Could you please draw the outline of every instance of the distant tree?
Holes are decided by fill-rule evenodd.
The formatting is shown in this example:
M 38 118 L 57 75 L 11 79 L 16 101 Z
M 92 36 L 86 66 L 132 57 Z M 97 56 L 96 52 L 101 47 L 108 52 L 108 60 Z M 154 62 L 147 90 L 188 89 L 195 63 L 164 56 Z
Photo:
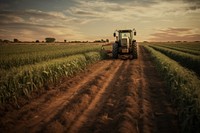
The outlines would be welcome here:
M 102 42 L 101 41 L 101 40 L 95 40 L 94 43 Z
M 81 41 L 77 40 L 73 41 L 70 42 L 72 43 L 81 43 Z
M 109 42 L 109 39 L 106 39 L 106 42 Z
M 65 44 L 67 41 L 68 40 L 64 40 Z
M 1 40 L 0 38 L 0 42 L 3 42 L 2 38 Z
M 38 43 L 41 41 L 37 40 L 34 42 Z
M 52 38 L 48 37 L 50 38 L 45 38 L 46 42 L 48 43 L 55 42 L 56 39 L 54 38 Z
M 3 40 L 4 43 L 9 43 L 11 41 L 7 40 Z
M 15 38 L 13 41 L 14 41 L 14 43 L 20 42 L 19 41 L 19 40 Z

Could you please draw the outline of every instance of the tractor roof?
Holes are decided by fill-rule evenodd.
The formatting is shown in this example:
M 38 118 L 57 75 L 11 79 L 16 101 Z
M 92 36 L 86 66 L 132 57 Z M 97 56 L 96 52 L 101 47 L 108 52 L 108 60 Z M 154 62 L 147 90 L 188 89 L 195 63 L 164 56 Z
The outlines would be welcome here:
M 118 30 L 118 32 L 132 32 L 132 30 L 128 30 L 130 29 L 126 30 Z

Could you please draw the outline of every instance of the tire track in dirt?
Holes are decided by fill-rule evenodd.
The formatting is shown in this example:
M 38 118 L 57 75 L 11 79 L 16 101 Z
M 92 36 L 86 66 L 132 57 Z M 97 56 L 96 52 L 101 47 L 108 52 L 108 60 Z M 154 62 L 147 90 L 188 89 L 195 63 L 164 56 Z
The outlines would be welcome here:
M 114 132 L 123 133 L 145 133 L 152 132 L 159 133 L 178 132 L 176 113 L 171 106 L 167 98 L 165 91 L 164 82 L 160 78 L 155 69 L 155 67 L 151 62 L 152 60 L 147 52 L 140 46 L 140 56 L 138 60 L 132 61 L 124 61 L 128 63 L 120 73 L 116 82 L 111 88 L 107 88 L 107 90 L 110 90 L 109 95 L 103 99 L 104 103 L 100 110 L 82 126 L 79 130 L 79 132 L 84 133 L 102 133 L 109 132 L 116 133 Z
M 43 96 L 37 99 L 28 105 L 23 107 L 18 111 L 9 112 L 2 118 L 0 120 L 4 120 L 5 131 L 12 132 L 55 132 L 60 133 L 64 132 L 75 133 L 105 133 L 109 132 L 116 133 L 146 133 L 150 132 L 159 133 L 178 132 L 176 113 L 172 107 L 168 99 L 164 81 L 162 81 L 152 62 L 150 55 L 141 45 L 139 48 L 139 58 L 136 60 L 112 60 L 100 61 L 99 63 L 92 66 L 86 71 L 89 73 L 83 73 L 68 80 L 64 80 L 62 84 L 61 84 L 54 88 L 62 91 L 54 94 L 54 91 L 47 93 L 46 98 Z
M 91 82 L 82 87 L 76 96 L 72 99 L 71 99 L 69 104 L 62 108 L 64 109 L 56 115 L 50 122 L 44 125 L 42 130 L 40 131 L 47 131 L 45 132 L 54 131 L 58 124 L 62 127 L 63 127 L 62 131 L 72 132 L 76 132 L 76 130 L 81 124 L 90 112 L 95 106 L 97 102 L 100 102 L 98 100 L 101 94 L 105 91 L 105 86 L 104 88 L 106 82 L 111 83 L 107 81 L 113 80 L 112 79 L 112 73 L 110 72 L 113 72 L 113 74 L 121 67 L 122 63 L 121 61 L 114 61 L 114 63 L 112 67 L 111 67 L 109 72 L 107 68 L 106 67 L 105 71 L 102 71 L 98 76 L 91 80 Z
M 170 103 L 165 82 L 163 81 L 161 77 L 156 70 L 155 66 L 152 62 L 153 59 L 149 55 L 148 51 L 143 47 L 141 45 L 140 49 L 141 53 L 143 53 L 141 57 L 140 62 L 142 70 L 141 75 L 143 77 L 141 83 L 141 90 L 140 94 L 141 98 L 139 101 L 140 110 L 140 114 L 143 114 L 140 120 L 139 119 L 140 131 L 141 133 L 152 132 L 158 133 L 162 132 L 163 133 L 167 133 L 172 132 L 170 133 L 175 133 L 179 132 L 177 117 L 177 113 Z
M 25 127 L 27 127 L 37 125 L 41 122 L 42 123 L 46 120 L 47 122 L 50 118 L 50 117 L 57 113 L 61 108 L 62 110 L 62 105 L 67 104 L 71 98 L 75 95 L 76 95 L 77 91 L 88 82 L 104 70 L 107 70 L 112 66 L 114 62 L 111 62 L 105 61 L 93 66 L 92 67 L 92 68 L 87 75 L 83 74 L 84 77 L 83 77 L 76 76 L 76 77 L 71 80 L 67 81 L 67 83 L 65 82 L 61 85 L 55 88 L 55 90 L 58 89 L 65 87 L 68 90 L 62 94 L 58 96 L 57 95 L 53 95 L 53 97 L 51 97 L 52 95 L 48 93 L 46 97 L 49 97 L 47 101 L 47 98 L 43 98 L 46 96 L 42 96 L 42 98 L 37 99 L 30 104 L 26 106 L 25 106 L 19 110 L 12 111 L 6 114 L 7 115 L 0 120 L 3 122 L 1 122 L 4 127 L 8 126 L 7 129 L 3 129 L 6 130 L 14 130 L 12 129 L 14 128 L 18 128 L 15 130 L 26 130 Z M 74 85 L 68 85 L 77 80 L 77 77 L 78 77 L 79 82 L 75 82 Z M 14 126 L 17 121 L 18 125 L 16 127 Z M 81 79 L 86 78 L 83 80 Z M 14 127 L 12 128 L 9 127 Z
M 78 132 L 77 128 L 78 130 L 86 120 L 87 121 L 88 117 L 90 119 L 94 116 L 97 111 L 98 113 L 99 107 L 100 109 L 102 105 L 102 101 L 99 100 L 101 99 L 105 99 L 105 93 L 109 93 L 107 87 L 112 85 L 114 84 L 116 79 L 115 76 L 117 76 L 118 72 L 119 72 L 124 68 L 124 64 L 121 68 L 122 62 L 121 60 L 118 65 L 119 66 L 113 66 L 114 70 L 110 70 L 109 73 L 105 74 L 104 75 L 104 80 L 99 84 L 103 84 L 102 85 L 99 92 L 96 95 L 93 99 L 88 108 L 85 110 L 84 111 L 76 121 L 70 126 L 69 130 L 66 130 L 70 133 Z M 95 105 L 99 104 L 98 105 L 98 106 Z
M 49 131 L 46 128 L 48 125 L 55 122 L 55 120 L 58 120 L 59 116 L 62 116 L 61 119 L 61 123 L 65 123 L 65 119 L 64 121 L 62 118 L 63 113 L 67 110 L 71 110 L 76 109 L 73 111 L 73 119 L 70 120 L 76 119 L 75 115 L 79 115 L 79 112 L 81 112 L 81 108 L 79 107 L 84 107 L 82 110 L 86 108 L 88 103 L 86 103 L 90 100 L 88 96 L 89 94 L 96 95 L 94 94 L 98 91 L 96 87 L 97 86 L 99 81 L 102 80 L 102 72 L 106 71 L 116 64 L 119 64 L 115 62 L 110 62 L 108 66 L 106 65 L 103 66 L 101 70 L 95 71 L 97 72 L 91 75 L 93 76 L 88 76 L 81 82 L 71 90 L 72 92 L 65 94 L 69 97 L 66 99 L 64 99 L 61 97 L 64 103 L 59 105 L 55 100 L 51 105 L 57 105 L 57 106 L 50 108 L 51 111 L 59 110 L 56 112 L 53 113 L 55 114 L 51 114 L 51 117 L 48 117 L 42 120 L 43 123 L 42 124 L 38 126 L 38 122 L 35 122 L 34 125 L 30 125 L 29 128 L 34 129 L 33 132 L 42 130 L 40 131 L 44 132 L 45 130 Z M 67 125 L 64 124 L 66 129 L 67 126 L 70 126 L 70 121 L 67 121 Z M 55 99 L 59 102 L 61 101 L 59 100 Z M 47 111 L 50 109 L 44 109 Z M 84 102 L 81 101 L 83 98 Z M 75 110 L 76 113 L 74 113 Z M 70 119 L 69 117 L 68 120 Z M 66 97 L 65 95 L 64 97 Z M 43 114 L 42 112 L 41 114 Z M 69 113 L 68 115 L 70 115 Z
M 117 76 L 116 82 L 113 86 L 108 86 L 109 93 L 107 97 L 104 97 L 104 102 L 102 107 L 94 118 L 87 121 L 81 129 L 79 129 L 79 132 L 86 133 L 91 133 L 95 132 L 99 133 L 108 132 L 130 132 L 135 133 L 133 132 L 138 132 L 138 124 L 137 120 L 139 116 L 139 112 L 137 111 L 136 92 L 134 88 L 134 80 L 131 76 L 137 76 L 133 73 L 138 73 L 138 71 L 135 71 L 136 66 L 135 65 L 139 62 L 135 61 L 125 60 L 125 64 L 124 69 L 122 69 Z

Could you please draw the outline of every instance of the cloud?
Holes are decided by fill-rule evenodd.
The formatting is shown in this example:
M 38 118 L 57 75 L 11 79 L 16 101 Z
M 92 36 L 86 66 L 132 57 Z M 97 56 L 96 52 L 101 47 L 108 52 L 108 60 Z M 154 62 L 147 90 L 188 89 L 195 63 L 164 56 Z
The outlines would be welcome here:
M 0 11 L 0 15 L 1 19 L 0 24 L 0 38 L 9 39 L 13 39 L 14 36 L 19 39 L 22 40 L 29 40 L 40 39 L 40 40 L 48 36 L 56 37 L 58 41 L 59 40 L 63 40 L 63 38 L 67 39 L 71 39 L 76 38 L 82 40 L 85 36 L 80 32 L 73 26 L 69 25 L 72 23 L 75 24 L 79 24 L 84 22 L 72 17 L 68 16 L 61 12 L 57 12 L 53 11 L 46 12 L 38 10 L 32 10 L 28 9 L 30 10 L 20 11 Z
M 197 30 L 189 28 L 168 28 L 166 29 L 157 30 L 156 33 L 151 34 L 151 37 L 148 39 L 151 41 L 195 41 L 200 40 L 200 33 L 195 32 L 199 30 Z
M 159 30 L 160 32 L 174 34 L 185 34 L 190 33 L 194 30 L 193 29 L 187 28 L 170 28 L 166 29 L 163 29 Z
M 22 41 L 35 41 L 36 39 L 43 40 L 47 37 L 55 37 L 57 41 L 58 40 L 63 41 L 63 39 L 72 40 L 76 39 L 79 40 L 84 40 L 85 36 L 85 35 L 80 32 L 72 27 L 65 27 L 67 28 L 59 27 L 46 27 L 41 25 L 41 26 L 19 24 L 14 26 L 13 25 L 7 26 L 0 30 L 0 38 L 5 39 L 13 40 L 11 39 L 16 38 L 17 38 Z
M 66 1 L 62 0 L 61 1 L 53 0 L 50 3 L 49 0 L 34 0 L 36 1 L 24 0 L 22 2 L 18 0 L 7 0 L 0 3 L 0 19 L 1 17 L 0 26 L 0 35 L 9 38 L 13 38 L 14 34 L 18 36 L 22 35 L 28 38 L 38 38 L 47 35 L 55 36 L 60 39 L 68 37 L 75 40 L 84 39 L 92 36 L 94 38 L 105 34 L 110 35 L 114 28 L 129 27 L 135 27 L 141 35 L 146 39 L 151 33 L 151 38 L 155 40 L 157 36 L 168 36 L 169 40 L 173 36 L 181 37 L 186 36 L 193 38 L 199 34 L 192 29 L 187 31 L 183 29 L 171 28 L 157 30 L 154 36 L 152 33 L 152 29 L 163 27 L 168 27 L 179 26 L 178 24 L 183 27 L 195 27 L 200 28 L 198 24 L 200 19 L 199 17 L 200 13 L 200 4 L 199 0 L 171 0 L 167 1 L 157 0 L 94 0 L 96 1 L 88 0 L 70 0 Z M 98 36 L 96 32 L 98 29 Z M 7 31 L 9 32 L 2 32 Z
M 88 16 L 93 15 L 91 16 L 96 15 L 94 13 L 82 10 L 78 10 L 76 9 L 72 11 L 74 14 L 84 15 Z
M 123 4 L 130 5 L 130 4 L 136 7 L 137 6 L 143 6 L 141 7 L 151 6 L 158 3 L 160 1 L 154 0 L 102 0 L 106 2 L 107 1 L 108 2 L 117 3 L 121 5 L 121 4 L 125 5 Z
M 103 20 L 105 19 L 117 21 L 128 21 L 133 13 L 134 12 L 130 11 L 130 6 L 128 5 L 121 5 L 118 3 L 103 1 L 89 1 L 91 2 L 85 1 L 76 1 L 77 3 L 75 6 L 71 7 L 65 11 L 75 17 L 80 18 L 85 18 L 91 20 L 89 21 Z M 131 8 L 132 10 L 132 7 Z
M 79 18 L 83 18 L 90 19 L 90 21 L 103 20 L 105 19 L 113 21 L 122 22 L 126 21 L 124 22 L 132 21 L 136 19 L 145 18 L 158 18 L 165 19 L 166 16 L 183 16 L 187 14 L 195 13 L 199 13 L 200 11 L 199 5 L 195 3 L 197 3 L 197 1 L 191 2 L 186 2 L 177 0 L 173 1 L 164 2 L 159 0 L 153 0 L 149 1 L 145 0 L 133 0 L 135 1 L 129 0 L 122 1 L 118 0 L 99 0 L 95 1 L 81 0 L 83 1 L 76 0 L 76 4 L 65 11 L 73 16 Z
M 62 12 L 52 12 L 54 11 L 46 12 L 38 10 L 34 10 L 30 9 L 29 10 L 21 11 L 11 11 L 13 10 L 5 11 L 0 11 L 0 16 L 2 17 L 1 19 L 2 21 L 6 21 L 8 23 L 10 22 L 11 24 L 14 20 L 15 23 L 16 18 L 23 20 L 25 21 L 23 22 L 30 23 L 35 23 L 37 22 L 41 24 L 41 22 L 45 22 L 46 25 L 47 24 L 48 24 L 55 21 L 55 20 L 58 21 L 60 20 L 60 22 L 66 22 L 72 20 L 72 18 L 63 14 Z M 13 18 L 14 19 L 9 19 L 9 18 Z M 48 21 L 50 23 L 46 23 Z M 57 23 L 58 25 L 61 23 Z
M 11 22 L 16 23 L 24 22 L 24 19 L 20 17 L 14 15 L 10 15 L 0 14 L 0 18 L 1 18 L 0 24 L 4 24 L 9 23 Z

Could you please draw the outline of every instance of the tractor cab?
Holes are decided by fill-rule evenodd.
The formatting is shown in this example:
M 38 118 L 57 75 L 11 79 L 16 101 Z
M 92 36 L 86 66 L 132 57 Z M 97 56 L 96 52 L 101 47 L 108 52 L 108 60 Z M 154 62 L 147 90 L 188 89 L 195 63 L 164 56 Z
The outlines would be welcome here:
M 116 41 L 120 43 L 120 44 L 124 44 L 123 41 L 124 43 L 126 39 L 130 39 L 129 40 L 130 43 L 133 39 L 134 41 L 133 36 L 133 35 L 136 36 L 136 31 L 133 32 L 133 30 L 121 30 L 117 31 L 118 35 L 117 35 L 115 31 L 113 35 L 114 35 L 115 38 L 116 36 Z

